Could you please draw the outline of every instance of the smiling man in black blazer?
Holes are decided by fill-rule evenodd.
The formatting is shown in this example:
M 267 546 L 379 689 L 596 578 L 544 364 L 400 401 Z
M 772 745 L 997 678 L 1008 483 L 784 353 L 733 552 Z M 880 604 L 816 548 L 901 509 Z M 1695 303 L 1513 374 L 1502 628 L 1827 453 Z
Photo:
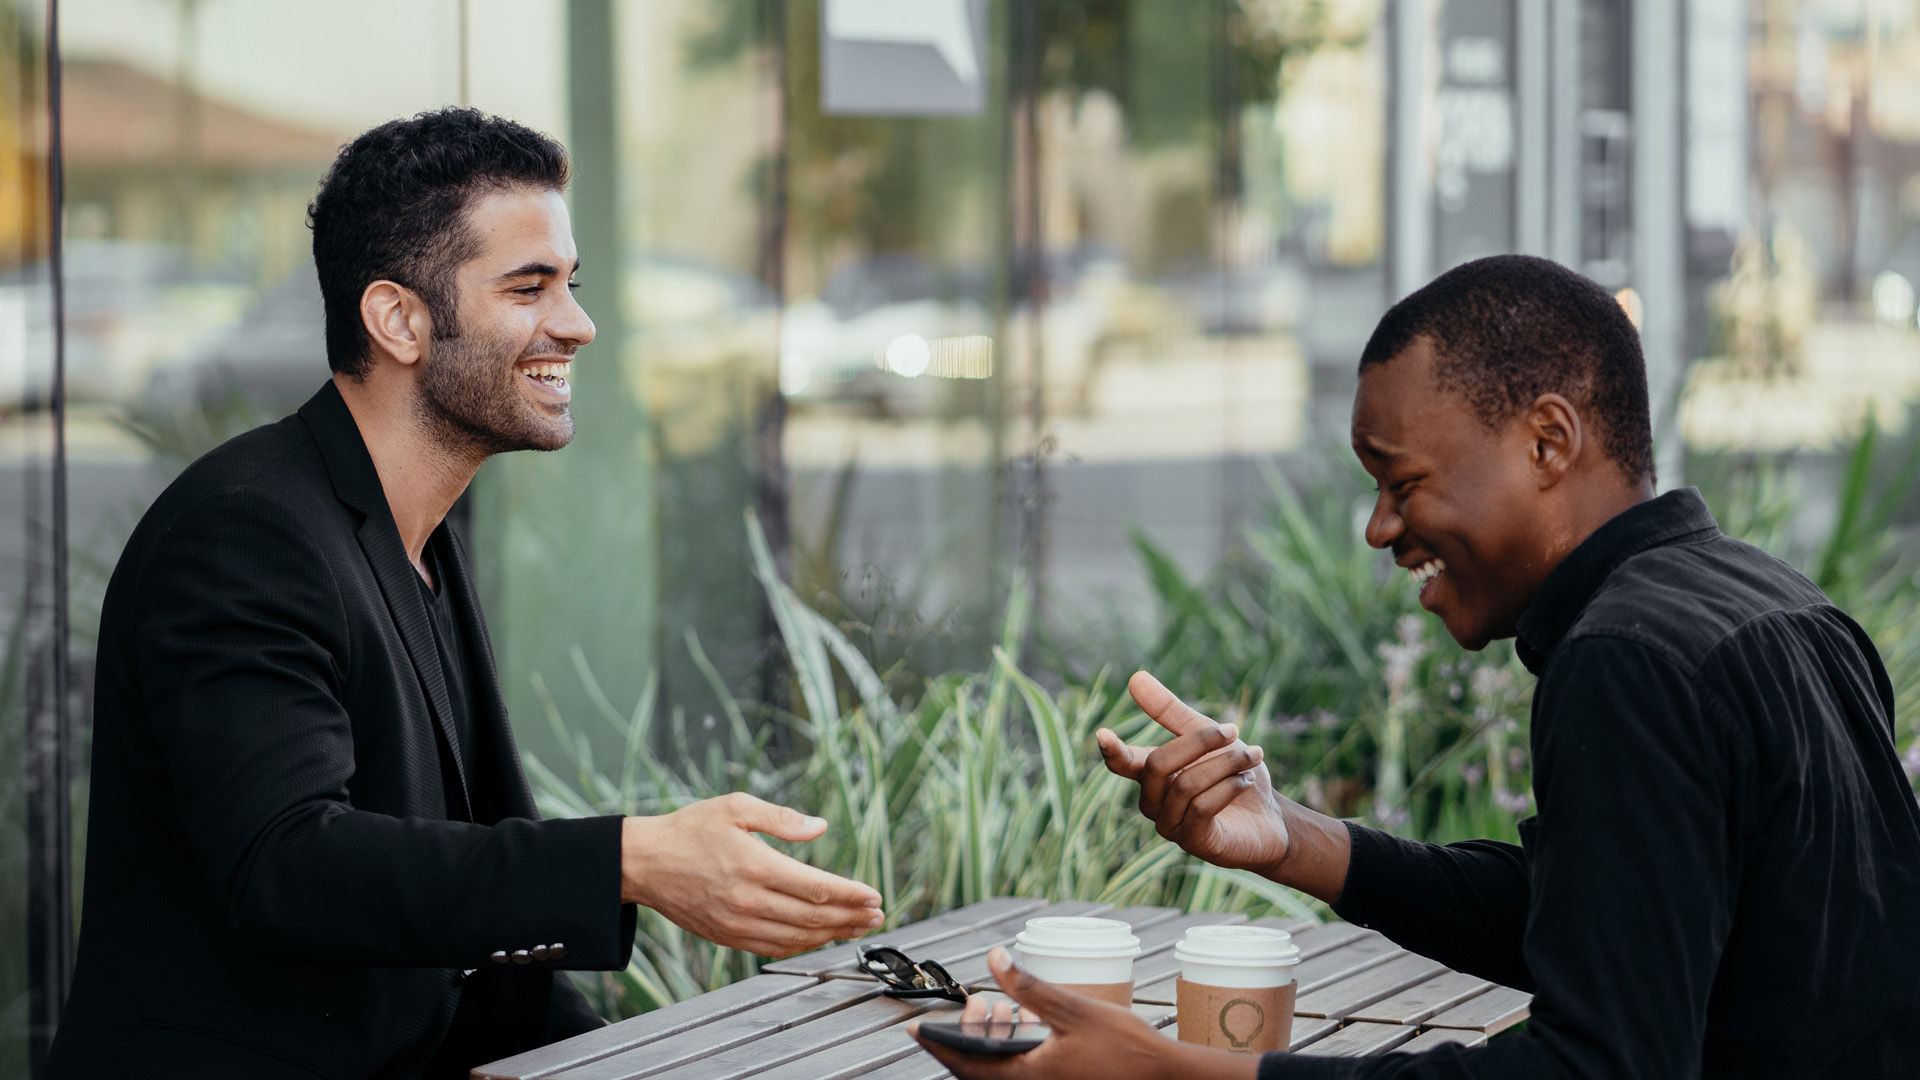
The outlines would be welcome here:
M 624 968 L 641 903 L 710 940 L 780 956 L 866 932 L 881 921 L 877 892 L 774 852 L 754 832 L 800 842 L 818 837 L 826 823 L 737 793 L 659 816 L 539 821 L 514 747 L 465 553 L 443 519 L 487 456 L 520 449 L 559 450 L 572 438 L 570 366 L 594 327 L 570 294 L 577 258 L 565 201 L 566 151 L 544 135 L 468 109 L 449 109 L 379 126 L 342 150 L 310 210 L 334 377 L 295 415 L 232 440 L 189 467 L 146 513 L 115 570 L 102 611 L 85 902 L 74 988 L 49 1061 L 53 1077 L 461 1077 L 474 1065 L 602 1024 L 560 970 Z

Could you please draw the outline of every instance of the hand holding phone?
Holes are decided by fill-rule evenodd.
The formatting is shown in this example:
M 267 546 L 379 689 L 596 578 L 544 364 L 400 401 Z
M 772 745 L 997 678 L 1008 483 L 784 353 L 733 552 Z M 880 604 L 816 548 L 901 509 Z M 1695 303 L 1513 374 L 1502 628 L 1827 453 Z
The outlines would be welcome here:
M 964 1020 L 958 1021 L 927 1021 L 919 1024 L 918 1033 L 928 1041 L 967 1053 L 996 1056 L 1007 1056 L 1031 1050 L 1040 1045 L 1052 1033 L 1047 1025 L 1035 1023 L 1015 1024 L 1005 1020 Z

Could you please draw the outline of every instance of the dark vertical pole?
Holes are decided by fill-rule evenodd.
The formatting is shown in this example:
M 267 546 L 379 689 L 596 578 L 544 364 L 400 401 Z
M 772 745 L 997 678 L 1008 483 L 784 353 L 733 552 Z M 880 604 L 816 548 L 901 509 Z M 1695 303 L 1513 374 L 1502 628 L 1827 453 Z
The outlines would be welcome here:
M 758 390 L 762 404 L 754 418 L 755 510 L 782 579 L 792 581 L 791 527 L 789 505 L 790 478 L 784 456 L 784 431 L 788 408 L 779 376 L 784 308 L 789 166 L 787 134 L 788 100 L 788 26 L 785 0 L 761 0 L 762 42 L 769 85 L 766 118 L 769 128 L 767 187 L 758 236 L 757 271 L 774 296 L 775 312 L 772 367 Z M 757 647 L 757 698 L 774 705 L 781 690 L 782 646 L 770 596 L 762 595 Z M 776 739 L 785 739 L 786 727 L 776 727 Z
M 1239 344 L 1235 339 L 1231 291 L 1235 274 L 1242 269 L 1239 239 L 1243 186 L 1238 67 L 1234 36 L 1237 5 L 1228 0 L 1214 0 L 1208 6 L 1210 21 L 1211 102 L 1216 140 L 1213 174 L 1211 223 L 1214 227 L 1212 259 L 1225 331 L 1220 336 L 1227 404 L 1220 419 L 1227 435 L 1215 468 L 1218 544 L 1214 557 L 1224 560 L 1233 545 L 1235 511 L 1240 501 L 1229 490 L 1233 471 L 1232 418 L 1237 386 Z
M 67 994 L 73 949 L 69 772 L 72 747 L 68 701 L 67 483 L 65 449 L 65 374 L 62 223 L 63 205 L 62 113 L 58 0 L 47 0 L 47 105 L 49 112 L 49 268 L 52 301 L 53 371 L 49 404 L 53 432 L 48 529 L 43 545 L 30 536 L 26 647 L 28 693 L 25 756 L 28 847 L 29 1074 L 40 1076 Z M 50 586 L 50 602 L 43 611 L 36 601 L 45 585 Z
M 1048 298 L 1044 251 L 1042 155 L 1038 113 L 1042 91 L 1043 44 L 1040 23 L 1040 0 L 1016 0 L 1012 10 L 1014 43 L 1012 65 L 1017 113 L 1015 167 L 1019 196 L 1013 254 L 1015 282 L 1023 282 L 1028 322 L 1026 367 L 1029 383 L 1026 405 L 1029 446 L 1027 475 L 1020 496 L 1021 530 L 1028 581 L 1035 602 L 1027 634 L 1028 643 L 1044 622 L 1048 547 L 1047 420 L 1043 322 Z

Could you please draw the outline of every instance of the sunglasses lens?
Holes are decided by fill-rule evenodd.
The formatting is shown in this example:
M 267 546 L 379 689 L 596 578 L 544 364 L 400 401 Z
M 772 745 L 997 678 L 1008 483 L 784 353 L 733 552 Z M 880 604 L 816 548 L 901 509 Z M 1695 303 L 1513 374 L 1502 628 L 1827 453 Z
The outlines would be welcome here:
M 860 954 L 860 963 L 863 970 L 892 985 L 910 988 L 914 986 L 917 972 L 913 963 L 899 950 L 884 946 L 864 948 Z

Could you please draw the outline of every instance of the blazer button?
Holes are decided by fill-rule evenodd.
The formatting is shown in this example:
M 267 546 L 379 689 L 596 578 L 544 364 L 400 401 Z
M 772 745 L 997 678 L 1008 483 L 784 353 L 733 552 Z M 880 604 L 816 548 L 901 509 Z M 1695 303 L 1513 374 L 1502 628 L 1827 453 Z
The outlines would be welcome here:
M 536 960 L 544 962 L 550 959 L 551 951 L 549 946 L 544 944 L 534 947 L 531 951 L 532 957 Z
M 563 944 L 556 942 L 548 947 L 549 959 L 554 960 L 561 960 L 566 956 L 567 950 Z
M 508 963 L 510 958 L 508 953 L 504 950 L 497 950 L 490 954 L 490 960 L 495 963 L 500 964 L 504 964 Z
M 514 951 L 511 955 L 513 963 L 520 965 L 525 965 L 530 963 L 532 958 L 528 950 L 524 949 Z

